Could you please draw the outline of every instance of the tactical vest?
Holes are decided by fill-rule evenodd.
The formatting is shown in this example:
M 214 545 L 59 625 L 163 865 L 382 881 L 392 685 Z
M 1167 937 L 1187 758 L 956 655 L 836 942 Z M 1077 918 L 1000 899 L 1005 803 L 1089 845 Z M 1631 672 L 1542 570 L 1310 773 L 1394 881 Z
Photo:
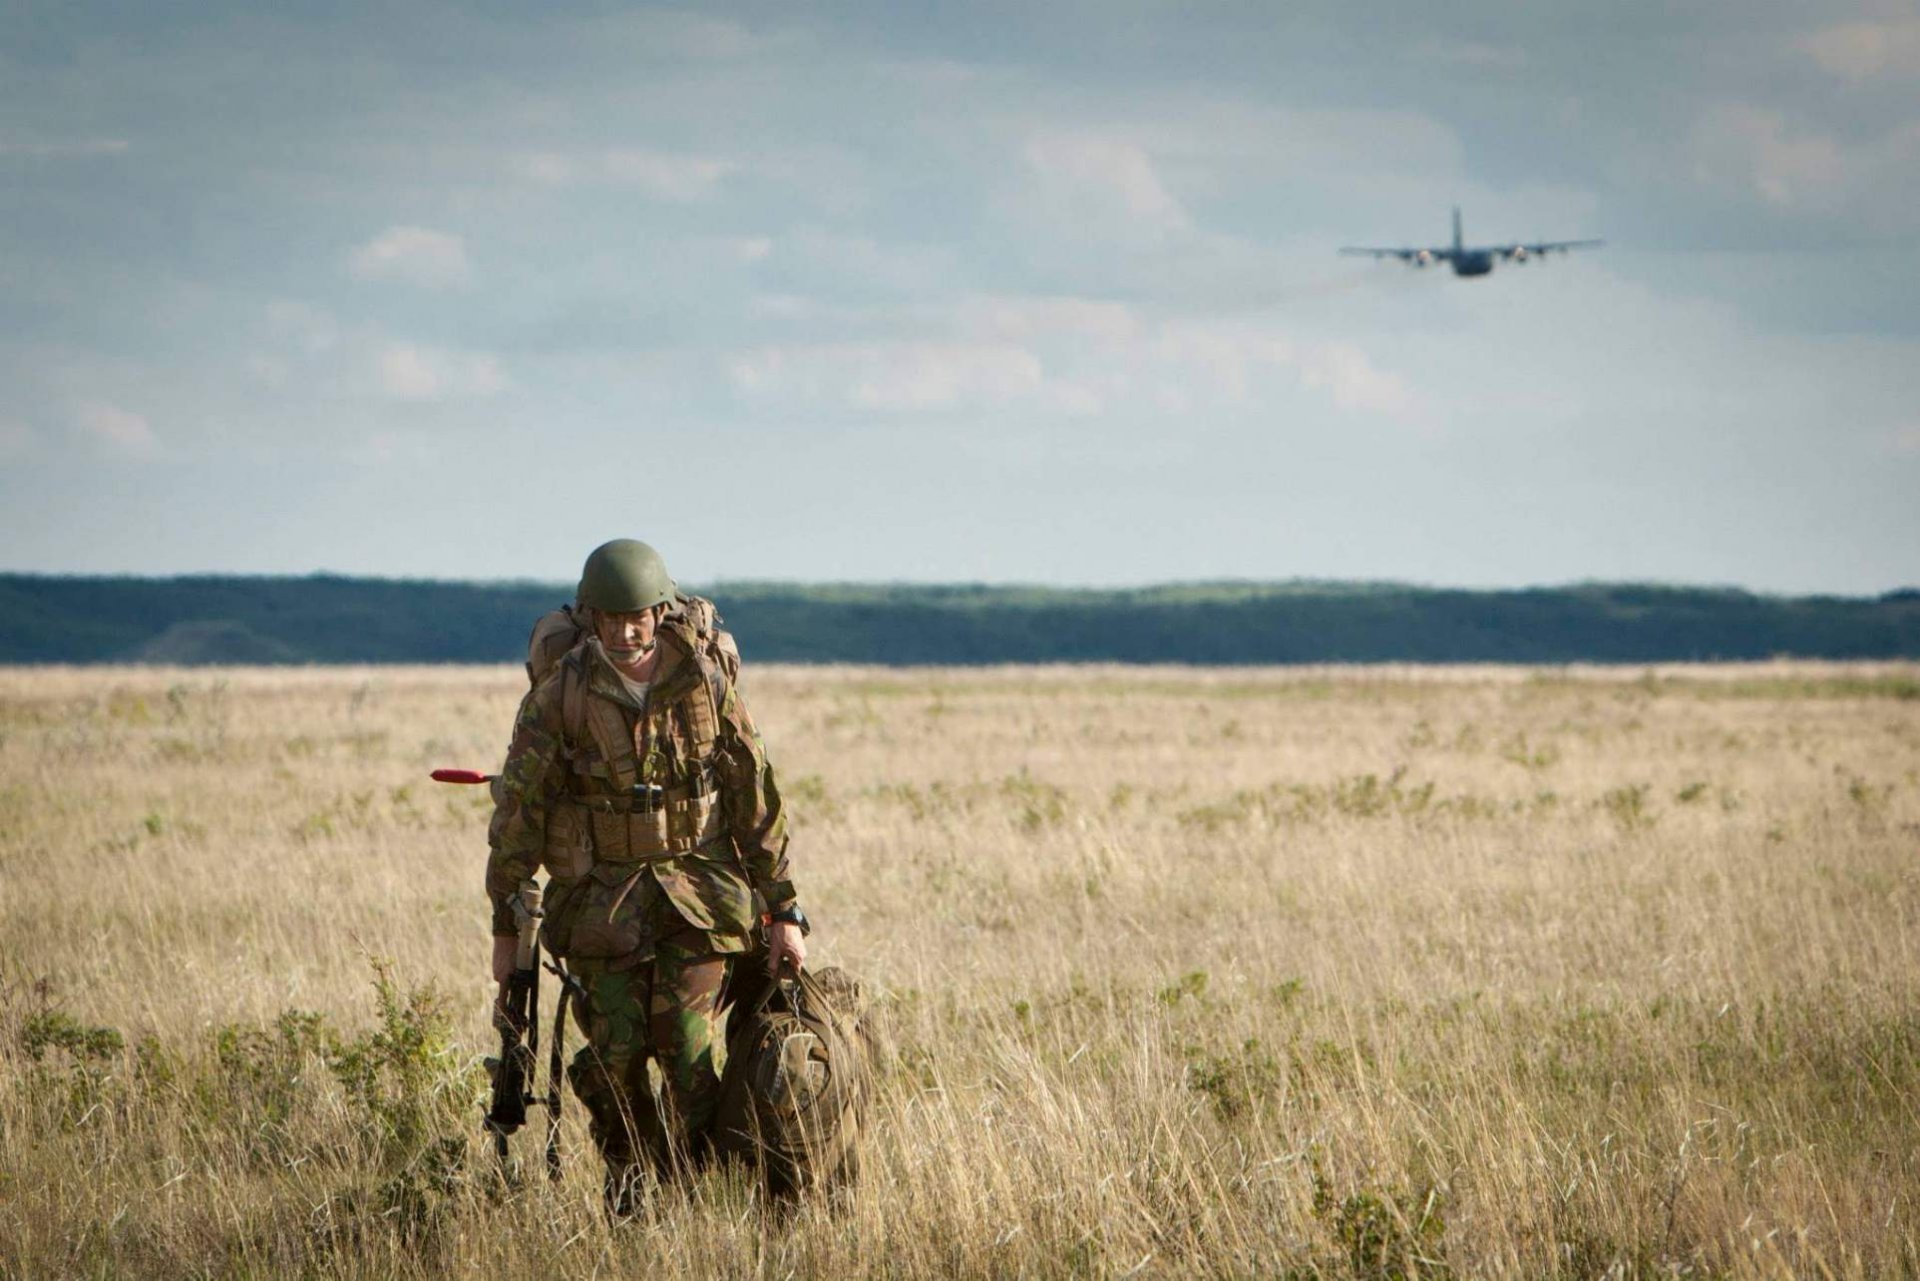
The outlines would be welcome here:
M 715 767 L 721 701 L 738 668 L 738 651 L 708 601 L 687 596 L 662 625 L 661 643 L 681 650 L 681 660 L 649 688 L 646 711 L 637 716 L 614 700 L 589 691 L 587 630 L 569 611 L 555 611 L 537 623 L 529 647 L 528 671 L 537 681 L 552 666 L 560 670 L 563 741 L 569 773 L 565 795 L 557 798 L 549 814 L 542 863 L 550 875 L 563 881 L 578 879 L 604 863 L 625 868 L 693 853 L 717 842 L 725 832 Z M 552 656 L 563 638 L 571 642 L 556 661 Z

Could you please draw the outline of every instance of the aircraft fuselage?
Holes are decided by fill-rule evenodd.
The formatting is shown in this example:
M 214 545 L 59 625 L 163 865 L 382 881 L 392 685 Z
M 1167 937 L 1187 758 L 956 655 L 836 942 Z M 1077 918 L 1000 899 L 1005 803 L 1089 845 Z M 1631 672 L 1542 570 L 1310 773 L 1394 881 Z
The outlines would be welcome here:
M 1469 278 L 1490 275 L 1500 258 L 1520 265 L 1553 254 L 1601 244 L 1595 239 L 1564 241 L 1511 243 L 1491 246 L 1469 247 L 1464 242 L 1460 209 L 1456 206 L 1453 211 L 1451 245 L 1434 247 L 1343 247 L 1341 254 L 1363 255 L 1375 258 L 1393 258 L 1423 269 L 1437 262 L 1445 262 L 1457 277 Z

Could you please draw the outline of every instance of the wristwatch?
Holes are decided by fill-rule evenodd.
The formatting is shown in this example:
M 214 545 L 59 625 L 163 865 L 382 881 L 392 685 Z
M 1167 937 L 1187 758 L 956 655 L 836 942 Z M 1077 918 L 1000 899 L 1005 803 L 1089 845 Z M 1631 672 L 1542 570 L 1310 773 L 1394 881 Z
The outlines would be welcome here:
M 763 913 L 761 920 L 763 927 L 769 926 L 774 923 L 784 923 L 798 926 L 804 938 L 810 934 L 810 923 L 796 902 L 777 912 Z

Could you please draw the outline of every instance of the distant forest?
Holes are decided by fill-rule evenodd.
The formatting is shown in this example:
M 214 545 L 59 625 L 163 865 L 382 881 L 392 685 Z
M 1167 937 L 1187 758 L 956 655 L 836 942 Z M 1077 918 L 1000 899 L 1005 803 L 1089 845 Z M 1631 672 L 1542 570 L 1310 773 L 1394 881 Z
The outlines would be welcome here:
M 1352 583 L 1207 583 L 1120 590 L 987 586 L 803 585 L 742 582 L 706 586 L 749 660 L 891 664 L 968 664 L 1102 661 L 1231 665 L 1325 662 L 1638 662 L 1772 657 L 1920 658 L 1920 591 L 1905 590 L 1874 598 L 1760 596 L 1739 590 L 1635 585 L 1590 585 L 1506 591 L 1469 591 Z M 132 578 L 0 575 L 0 662 L 220 664 L 501 662 L 521 660 L 532 620 L 571 597 L 568 585 L 379 580 L 337 576 Z

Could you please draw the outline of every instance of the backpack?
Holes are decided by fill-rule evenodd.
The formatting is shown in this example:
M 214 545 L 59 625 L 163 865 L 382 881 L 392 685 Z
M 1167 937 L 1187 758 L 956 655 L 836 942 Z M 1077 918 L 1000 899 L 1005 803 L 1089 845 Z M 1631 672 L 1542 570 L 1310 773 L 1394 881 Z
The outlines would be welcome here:
M 538 618 L 530 634 L 525 665 L 531 685 L 536 684 L 590 632 L 590 626 L 574 605 L 565 605 Z M 737 679 L 741 661 L 737 644 L 711 600 L 695 595 L 677 594 L 672 612 L 683 616 L 692 623 L 702 651 L 719 666 L 729 683 Z
M 767 1193 L 782 1200 L 840 1184 L 857 1174 L 857 1148 L 871 1092 L 875 1040 L 861 1009 L 861 984 L 843 971 L 830 966 L 817 972 L 802 970 L 796 978 L 767 983 L 730 1013 L 726 1059 L 712 1135 L 717 1156 L 751 1162 L 760 1169 Z

